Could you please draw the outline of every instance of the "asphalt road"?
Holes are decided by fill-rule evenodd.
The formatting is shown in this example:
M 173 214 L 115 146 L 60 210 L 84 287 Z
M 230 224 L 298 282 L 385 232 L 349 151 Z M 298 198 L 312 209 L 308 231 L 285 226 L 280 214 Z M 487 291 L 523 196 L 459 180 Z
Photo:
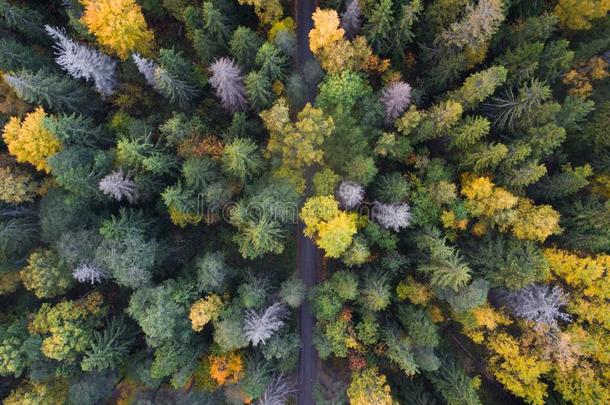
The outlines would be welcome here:
M 317 378 L 317 373 L 320 361 L 316 350 L 313 344 L 313 329 L 315 321 L 309 301 L 307 299 L 300 308 L 299 320 L 301 344 L 298 379 L 298 405 L 314 405 L 313 393 Z M 303 229 L 304 225 L 300 222 L 297 228 L 297 268 L 305 284 L 308 289 L 315 285 L 319 280 L 321 261 L 321 252 L 310 239 L 304 236 Z M 295 10 L 297 30 L 297 63 L 299 68 L 313 58 L 313 54 L 310 52 L 308 35 L 313 25 L 312 16 L 317 3 L 313 0 L 295 0 Z M 306 87 L 306 101 L 313 102 L 316 92 L 316 83 L 309 83 Z M 311 172 L 306 177 L 311 178 Z

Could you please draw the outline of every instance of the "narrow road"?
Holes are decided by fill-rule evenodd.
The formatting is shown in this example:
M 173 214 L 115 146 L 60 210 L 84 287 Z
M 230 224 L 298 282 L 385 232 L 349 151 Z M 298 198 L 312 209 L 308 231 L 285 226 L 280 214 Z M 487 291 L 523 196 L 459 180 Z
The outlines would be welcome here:
M 313 331 L 315 320 L 309 300 L 305 300 L 300 309 L 299 319 L 301 343 L 298 378 L 298 405 L 314 405 L 313 393 L 317 379 L 317 373 L 320 361 L 316 350 L 313 344 Z M 311 240 L 303 235 L 304 224 L 299 223 L 297 227 L 297 268 L 308 290 L 319 281 L 319 270 L 321 263 L 321 253 Z M 295 0 L 295 11 L 297 31 L 297 64 L 299 68 L 303 67 L 307 62 L 313 59 L 313 55 L 310 51 L 308 35 L 313 25 L 312 15 L 316 6 L 315 0 Z M 316 83 L 306 83 L 306 101 L 313 102 L 316 92 Z M 311 177 L 311 173 L 307 173 L 308 181 Z

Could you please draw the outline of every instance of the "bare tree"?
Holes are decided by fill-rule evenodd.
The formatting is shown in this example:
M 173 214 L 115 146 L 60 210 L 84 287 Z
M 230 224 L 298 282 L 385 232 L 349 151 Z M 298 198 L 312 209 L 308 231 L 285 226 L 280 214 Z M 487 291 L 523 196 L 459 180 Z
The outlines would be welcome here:
M 362 23 L 362 19 L 361 10 L 359 4 L 359 0 L 351 0 L 347 5 L 346 9 L 341 16 L 341 27 L 345 30 L 345 34 L 348 39 L 353 39 L 359 31 L 361 27 Z
M 372 212 L 372 217 L 383 227 L 387 229 L 393 229 L 394 231 L 398 231 L 402 228 L 409 226 L 411 219 L 411 214 L 409 205 L 405 203 L 382 203 L 375 201 Z
M 363 200 L 364 194 L 364 187 L 357 183 L 348 181 L 343 181 L 340 185 L 336 193 L 338 198 L 340 202 L 344 207 L 348 209 L 352 209 L 356 207 Z
M 155 61 L 142 57 L 137 53 L 132 54 L 132 58 L 138 69 L 140 73 L 144 76 L 146 80 L 149 85 L 154 87 L 156 83 L 155 74 L 156 71 L 159 66 Z
M 510 292 L 504 295 L 501 301 L 510 308 L 515 315 L 521 318 L 535 322 L 534 328 L 539 330 L 548 327 L 551 329 L 558 329 L 558 321 L 564 321 L 568 322 L 572 319 L 570 315 L 561 311 L 561 307 L 566 305 L 568 301 L 567 296 L 559 286 L 539 285 L 535 284 L 514 292 Z
M 503 4 L 503 0 L 479 0 L 474 7 L 471 3 L 467 7 L 465 16 L 461 21 L 455 22 L 447 29 L 439 35 L 436 40 L 439 45 L 447 47 L 454 46 L 460 49 L 469 46 L 474 48 L 489 40 L 498 29 L 505 18 Z
M 244 330 L 248 339 L 254 346 L 258 346 L 259 343 L 265 343 L 284 323 L 283 319 L 286 315 L 286 309 L 282 303 L 275 303 L 260 313 L 253 310 L 248 310 L 244 322 Z
M 385 114 L 386 122 L 393 123 L 398 118 L 399 118 L 409 105 L 411 100 L 411 86 L 405 82 L 399 81 L 387 86 L 382 92 L 380 100 L 385 110 Z
M 96 265 L 91 263 L 83 263 L 78 266 L 73 272 L 73 276 L 78 282 L 83 283 L 87 282 L 91 284 L 101 283 L 103 279 L 107 278 L 107 274 L 100 268 Z
M 224 57 L 215 61 L 210 67 L 211 76 L 209 80 L 217 95 L 220 99 L 224 108 L 231 112 L 242 111 L 246 109 L 247 105 L 245 96 L 246 92 L 243 82 L 243 78 L 239 68 L 231 59 Z
M 257 402 L 258 405 L 285 405 L 291 396 L 297 392 L 293 382 L 281 374 L 274 376 Z
M 100 180 L 99 185 L 99 189 L 105 194 L 119 201 L 125 199 L 130 203 L 134 203 L 140 196 L 137 184 L 133 180 L 128 172 L 126 175 L 121 168 L 109 174 Z
M 46 25 L 45 29 L 49 36 L 56 41 L 54 47 L 56 51 L 56 62 L 73 77 L 77 79 L 83 79 L 94 82 L 96 90 L 104 97 L 110 96 L 115 90 L 117 84 L 116 77 L 116 73 L 117 61 L 106 55 L 96 50 L 77 43 L 67 37 L 64 30 Z

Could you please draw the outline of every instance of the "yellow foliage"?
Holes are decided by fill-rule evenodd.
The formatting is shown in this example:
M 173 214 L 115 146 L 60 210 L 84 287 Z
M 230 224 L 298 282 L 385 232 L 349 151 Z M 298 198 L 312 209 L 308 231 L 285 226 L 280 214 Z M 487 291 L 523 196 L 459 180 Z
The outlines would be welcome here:
M 546 394 L 547 385 L 541 381 L 542 375 L 548 373 L 551 369 L 551 365 L 548 361 L 542 360 L 533 355 L 521 352 L 519 341 L 505 333 L 500 333 L 490 337 L 487 342 L 487 346 L 493 353 L 489 359 L 489 369 L 500 383 L 509 391 L 531 404 L 542 405 L 545 403 L 544 398 Z
M 127 59 L 133 51 L 147 56 L 151 56 L 151 49 L 154 39 L 153 31 L 149 30 L 140 6 L 133 0 L 81 0 L 85 8 L 81 21 L 86 25 L 89 31 L 95 36 L 99 43 L 115 53 L 123 60 Z
M 561 26 L 573 30 L 583 30 L 590 29 L 591 25 L 590 21 L 599 18 L 604 17 L 610 10 L 610 0 L 560 0 L 553 11 L 558 18 Z
M 470 175 L 464 175 L 462 178 L 462 187 L 461 194 L 467 198 L 466 206 L 473 216 L 480 216 L 491 217 L 499 211 L 512 208 L 518 203 L 518 197 L 514 196 L 504 189 L 500 187 L 496 187 L 489 177 L 478 177 Z
M 328 221 L 321 222 L 318 226 L 318 232 L 317 245 L 325 251 L 325 257 L 338 258 L 351 245 L 353 236 L 357 231 L 355 214 L 342 211 Z
M 408 300 L 414 304 L 419 304 L 423 305 L 430 301 L 432 297 L 432 293 L 430 289 L 429 285 L 417 282 L 413 277 L 409 276 L 407 279 L 400 282 L 399 283 L 396 289 L 397 295 L 400 300 Z
M 195 302 L 191 307 L 189 315 L 190 321 L 191 319 L 192 329 L 198 332 L 202 330 L 205 325 L 211 321 L 216 320 L 219 316 L 223 308 L 223 303 L 220 296 L 212 294 Z
M 241 355 L 235 352 L 222 355 L 210 355 L 208 358 L 210 365 L 210 376 L 220 385 L 224 385 L 228 383 L 236 383 L 242 378 L 244 373 L 243 362 Z
M 345 32 L 340 26 L 340 19 L 335 9 L 323 10 L 318 7 L 312 16 L 314 23 L 314 28 L 309 33 L 309 42 L 310 50 L 315 54 L 319 53 L 320 50 L 331 47 L 337 42 L 343 40 Z
M 185 212 L 180 211 L 171 204 L 168 208 L 168 212 L 170 216 L 172 223 L 182 228 L 183 228 L 190 224 L 196 224 L 202 221 L 204 215 L 195 213 Z
M 606 404 L 610 403 L 610 381 L 607 376 L 601 375 L 600 371 L 586 361 L 580 361 L 578 366 L 564 371 L 558 371 L 554 377 L 555 388 L 562 396 L 566 400 L 574 404 L 585 405 L 593 405 Z
M 565 74 L 562 81 L 568 86 L 568 93 L 574 96 L 584 98 L 588 97 L 591 93 L 593 89 L 592 81 L 601 80 L 607 78 L 609 75 L 607 68 L 608 68 L 608 63 L 600 57 L 593 57 L 584 64 L 582 64 L 576 69 L 572 69 Z
M 520 199 L 517 209 L 517 213 L 516 217 L 512 223 L 512 232 L 518 239 L 536 240 L 542 242 L 549 236 L 553 234 L 557 234 L 561 233 L 561 229 L 559 225 L 560 214 L 549 205 L 545 205 L 537 206 L 533 205 L 532 201 L 527 199 Z
M 300 212 L 300 217 L 306 226 L 304 232 L 306 236 L 313 237 L 316 233 L 318 229 L 318 224 L 323 221 L 327 221 L 339 214 L 339 203 L 331 196 L 316 196 L 308 199 L 305 203 Z
M 24 172 L 21 172 L 10 167 L 0 167 L 0 200 L 10 204 L 21 204 L 25 202 L 32 202 L 36 194 L 39 185 L 36 182 L 31 176 Z
M 354 372 L 352 376 L 352 380 L 350 385 L 347 390 L 347 394 L 351 405 L 392 405 L 394 402 L 391 396 L 391 390 L 387 382 L 386 376 L 382 374 L 378 374 L 378 368 L 368 368 L 360 372 Z
M 268 33 L 268 40 L 272 43 L 274 42 L 276 37 L 278 33 L 283 31 L 290 32 L 294 32 L 296 28 L 295 20 L 291 17 L 287 17 L 274 23 Z
M 3 133 L 3 139 L 7 146 L 9 153 L 14 156 L 18 162 L 25 163 L 29 163 L 35 166 L 37 170 L 49 173 L 51 169 L 47 163 L 46 159 L 58 152 L 61 148 L 60 142 L 53 134 L 43 127 L 43 121 L 46 115 L 42 107 L 38 107 L 34 112 L 28 114 L 22 122 L 17 116 L 11 118 L 4 128 Z
M 19 271 L 11 271 L 9 272 L 0 272 L 0 296 L 9 294 L 15 292 L 19 286 L 20 280 Z
M 477 326 L 485 328 L 487 330 L 491 331 L 495 330 L 498 326 L 503 325 L 510 325 L 512 322 L 509 317 L 500 311 L 493 308 L 487 303 L 485 305 L 475 308 L 471 311 Z
M 602 299 L 610 299 L 610 255 L 599 255 L 595 257 L 588 256 L 582 257 L 568 251 L 557 249 L 545 249 L 543 253 L 547 260 L 553 273 L 573 288 L 580 290 L 587 296 L 592 297 L 598 297 Z
M 68 395 L 68 384 L 63 380 L 56 379 L 45 383 L 29 381 L 25 380 L 14 390 L 10 394 L 3 402 L 4 405 L 44 405 L 61 404 L 66 403 Z
M 281 19 L 283 15 L 283 9 L 280 0 L 238 0 L 239 4 L 244 5 L 244 4 L 253 6 L 256 14 L 263 25 L 270 25 Z

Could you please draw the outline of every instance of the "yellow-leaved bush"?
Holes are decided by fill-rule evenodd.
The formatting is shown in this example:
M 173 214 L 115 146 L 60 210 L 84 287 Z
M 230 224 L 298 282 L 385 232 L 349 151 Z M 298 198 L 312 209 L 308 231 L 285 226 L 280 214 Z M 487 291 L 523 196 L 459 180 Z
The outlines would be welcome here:
M 154 34 L 148 27 L 140 6 L 133 0 L 80 0 L 85 7 L 82 17 L 82 21 L 96 38 L 100 44 L 109 49 L 123 60 L 127 59 L 133 51 L 147 56 L 151 55 L 151 50 L 154 39 Z
M 61 143 L 53 134 L 44 127 L 43 123 L 47 115 L 41 106 L 34 111 L 30 113 L 22 120 L 17 117 L 12 117 L 5 126 L 2 135 L 10 154 L 16 158 L 17 162 L 24 163 L 29 163 L 35 166 L 37 170 L 50 173 L 51 169 L 46 160 L 49 157 L 58 152 L 61 148 Z
M 214 320 L 218 319 L 224 306 L 220 296 L 212 294 L 195 302 L 191 307 L 189 315 L 193 330 L 197 331 L 201 331 L 205 325 Z

